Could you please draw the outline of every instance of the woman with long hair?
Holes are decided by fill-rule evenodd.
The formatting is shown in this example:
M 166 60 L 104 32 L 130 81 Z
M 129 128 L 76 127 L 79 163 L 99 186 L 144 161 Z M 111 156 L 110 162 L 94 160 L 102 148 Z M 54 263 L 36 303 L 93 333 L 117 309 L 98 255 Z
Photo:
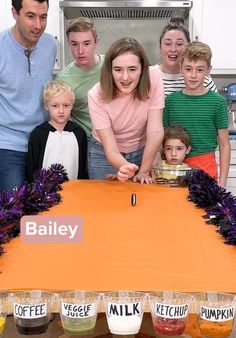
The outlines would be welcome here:
M 92 135 L 89 147 L 89 158 L 88 162 L 89 174 L 90 179 L 104 179 L 110 174 L 117 176 L 119 180 L 124 181 L 132 177 L 134 181 L 138 181 L 142 183 L 151 183 L 150 171 L 157 151 L 160 148 L 163 136 L 162 115 L 164 104 L 164 90 L 159 68 L 158 66 L 149 66 L 149 61 L 143 48 L 138 41 L 133 38 L 121 38 L 110 47 L 105 56 L 105 60 L 102 68 L 100 82 L 91 89 L 88 94 L 89 111 L 93 126 Z

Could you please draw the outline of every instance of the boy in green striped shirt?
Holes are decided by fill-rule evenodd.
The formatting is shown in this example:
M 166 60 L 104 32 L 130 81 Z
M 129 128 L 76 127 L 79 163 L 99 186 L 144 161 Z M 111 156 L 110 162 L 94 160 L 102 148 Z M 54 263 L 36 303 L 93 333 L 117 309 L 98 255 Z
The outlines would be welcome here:
M 197 41 L 187 44 L 183 51 L 181 63 L 181 69 L 185 83 L 185 89 L 169 95 L 166 98 L 163 120 L 164 127 L 175 124 L 186 128 L 191 138 L 191 150 L 184 161 L 190 166 L 201 168 L 211 176 L 217 179 L 217 166 L 215 158 L 215 151 L 219 143 L 220 164 L 219 179 L 219 185 L 225 186 L 226 184 L 230 160 L 230 145 L 228 127 L 228 112 L 226 100 L 223 96 L 204 87 L 204 80 L 205 76 L 209 75 L 211 68 L 211 59 L 212 55 L 211 50 L 208 45 Z

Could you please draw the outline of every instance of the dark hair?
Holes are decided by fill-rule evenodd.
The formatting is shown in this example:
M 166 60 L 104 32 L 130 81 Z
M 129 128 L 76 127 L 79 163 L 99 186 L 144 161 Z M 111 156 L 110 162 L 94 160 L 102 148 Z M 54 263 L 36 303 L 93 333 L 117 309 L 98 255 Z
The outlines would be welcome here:
M 189 31 L 184 27 L 184 19 L 181 17 L 172 17 L 169 22 L 163 29 L 161 33 L 159 41 L 160 45 L 161 45 L 162 40 L 164 36 L 168 31 L 175 30 L 181 31 L 184 35 L 186 39 L 187 42 L 191 42 L 190 37 Z
M 166 141 L 170 139 L 177 139 L 181 141 L 187 148 L 191 145 L 191 139 L 189 134 L 187 130 L 184 128 L 180 126 L 176 125 L 170 125 L 164 129 L 164 136 L 162 144 L 165 146 Z
M 118 40 L 109 48 L 105 55 L 105 59 L 101 71 L 100 81 L 101 89 L 101 97 L 103 100 L 108 102 L 117 97 L 117 90 L 113 80 L 112 71 L 112 61 L 117 57 L 128 52 L 137 56 L 141 65 L 142 70 L 138 85 L 137 86 L 135 91 L 134 96 L 141 101 L 144 101 L 149 98 L 149 93 L 151 85 L 149 71 L 149 62 L 143 47 L 136 39 L 126 37 Z
M 23 0 L 12 0 L 12 8 L 13 6 L 18 14 L 19 12 L 22 8 L 22 4 Z M 49 0 L 33 0 L 40 3 L 47 2 L 48 8 L 49 6 Z

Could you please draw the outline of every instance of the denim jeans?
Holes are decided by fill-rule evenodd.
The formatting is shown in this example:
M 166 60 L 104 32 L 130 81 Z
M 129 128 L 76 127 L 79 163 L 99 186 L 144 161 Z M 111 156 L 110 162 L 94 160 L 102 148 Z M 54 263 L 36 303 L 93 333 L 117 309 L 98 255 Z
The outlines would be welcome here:
M 26 160 L 27 154 L 26 152 L 22 152 L 5 149 L 0 149 L 0 190 L 6 190 L 14 188 L 14 187 L 24 183 L 26 179 Z
M 109 174 L 116 174 L 118 170 L 114 166 L 110 165 L 106 158 L 104 150 L 102 144 L 92 137 L 91 137 L 89 145 L 88 158 L 88 164 L 89 178 L 92 179 L 105 179 L 106 175 Z M 124 158 L 129 162 L 133 163 L 139 166 L 141 165 L 144 148 L 128 153 L 121 153 Z

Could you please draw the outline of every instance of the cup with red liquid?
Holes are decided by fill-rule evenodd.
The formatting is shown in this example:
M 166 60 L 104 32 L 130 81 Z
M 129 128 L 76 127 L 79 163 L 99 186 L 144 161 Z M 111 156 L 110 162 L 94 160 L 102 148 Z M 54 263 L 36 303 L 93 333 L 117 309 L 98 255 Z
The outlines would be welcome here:
M 193 304 L 194 300 L 193 296 L 185 293 L 168 291 L 162 292 L 153 292 L 149 293 L 149 301 L 154 329 L 157 334 L 168 336 L 175 336 L 182 335 L 185 329 L 189 312 L 190 306 Z

